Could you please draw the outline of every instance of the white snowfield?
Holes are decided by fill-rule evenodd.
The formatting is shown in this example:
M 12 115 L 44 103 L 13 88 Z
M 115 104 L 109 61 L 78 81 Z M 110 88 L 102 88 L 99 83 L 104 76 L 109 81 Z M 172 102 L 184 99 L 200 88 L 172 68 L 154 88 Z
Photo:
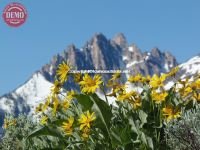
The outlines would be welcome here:
M 37 73 L 32 76 L 32 77 L 27 83 L 19 87 L 15 92 L 18 95 L 28 100 L 27 103 L 27 104 L 31 105 L 35 106 L 34 105 L 39 103 L 43 101 L 50 92 L 50 89 L 53 84 L 46 80 L 40 73 Z
M 44 101 L 44 100 L 50 92 L 50 89 L 53 84 L 48 81 L 39 73 L 35 73 L 26 83 L 21 86 L 11 93 L 12 97 L 11 99 L 4 97 L 0 98 L 0 109 L 8 113 L 12 113 L 14 110 L 14 101 L 18 101 L 16 100 L 21 99 L 23 100 L 22 103 L 27 104 L 31 109 L 30 111 L 32 112 L 39 103 Z M 19 110 L 21 110 L 20 105 L 18 107 Z
M 183 78 L 184 78 L 189 75 L 193 75 L 197 73 L 200 73 L 200 56 L 196 56 L 192 58 L 187 61 L 188 62 L 183 63 L 180 65 L 178 66 L 183 70 L 185 70 L 185 73 L 180 77 Z

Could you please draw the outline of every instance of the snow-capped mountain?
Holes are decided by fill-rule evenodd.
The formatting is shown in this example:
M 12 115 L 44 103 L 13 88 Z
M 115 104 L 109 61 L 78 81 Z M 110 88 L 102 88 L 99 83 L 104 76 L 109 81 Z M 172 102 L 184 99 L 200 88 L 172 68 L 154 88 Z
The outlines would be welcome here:
M 43 75 L 39 72 L 35 72 L 29 80 L 12 92 L 8 94 L 6 94 L 0 98 L 0 112 L 2 117 L 5 113 L 17 114 L 22 113 L 28 113 L 32 111 L 35 107 L 38 104 L 44 100 L 49 93 L 50 92 L 50 88 L 52 85 L 52 83 L 51 83 L 45 79 Z M 1 117 L 0 120 L 0 124 L 2 120 L 2 118 Z
M 80 49 L 76 48 L 75 45 L 70 45 L 62 54 L 58 54 L 53 57 L 51 61 L 33 74 L 28 81 L 21 86 L 17 88 L 12 92 L 4 95 L 0 98 L 0 112 L 2 117 L 6 113 L 13 113 L 15 114 L 32 112 L 36 105 L 44 100 L 50 91 L 50 88 L 52 85 L 58 64 L 64 60 L 69 61 L 74 68 L 83 70 L 84 69 L 99 69 L 103 70 L 118 69 L 130 69 L 132 74 L 141 73 L 145 75 L 150 74 L 166 72 L 172 68 L 178 65 L 176 59 L 168 52 L 161 52 L 158 48 L 154 48 L 148 52 L 143 52 L 134 44 L 129 45 L 126 40 L 123 34 L 120 33 L 112 39 L 108 39 L 102 34 L 96 34 Z M 184 75 L 191 75 L 195 73 L 194 68 L 198 71 L 200 70 L 200 56 L 196 56 L 187 62 L 180 65 L 182 71 Z M 65 88 L 70 89 L 77 89 L 77 87 L 70 79 Z M 104 80 L 107 80 L 110 75 L 104 74 Z M 2 118 L 0 118 L 0 123 L 2 123 Z M 124 81 L 127 77 L 124 75 Z

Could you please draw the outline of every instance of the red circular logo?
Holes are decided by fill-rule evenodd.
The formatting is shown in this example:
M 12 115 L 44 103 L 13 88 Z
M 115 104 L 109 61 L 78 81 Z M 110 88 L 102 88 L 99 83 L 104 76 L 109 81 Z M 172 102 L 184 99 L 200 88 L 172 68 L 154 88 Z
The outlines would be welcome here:
M 18 3 L 11 3 L 9 4 L 8 4 L 5 8 L 3 12 L 3 16 L 2 14 L 4 20 L 6 23 L 7 24 L 12 27 L 17 27 L 23 24 L 23 22 L 24 24 L 27 18 L 27 12 L 25 8 L 22 4 Z

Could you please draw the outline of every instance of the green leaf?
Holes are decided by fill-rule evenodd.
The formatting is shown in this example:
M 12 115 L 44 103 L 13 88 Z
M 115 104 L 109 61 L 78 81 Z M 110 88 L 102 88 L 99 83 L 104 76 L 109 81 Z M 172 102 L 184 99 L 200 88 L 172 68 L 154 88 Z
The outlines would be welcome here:
M 146 122 L 147 124 L 147 116 L 148 116 L 143 110 L 139 110 L 139 117 L 141 121 L 141 128 Z
M 82 94 L 78 94 L 80 95 L 76 95 L 77 100 L 78 102 L 82 107 L 83 111 L 85 111 L 90 110 L 93 105 L 93 103 L 90 98 L 89 96 Z
M 135 124 L 135 123 L 131 117 L 129 119 L 129 123 L 131 126 L 131 131 L 132 131 L 138 134 L 138 130 Z
M 116 128 L 113 127 L 111 130 L 111 134 L 112 144 L 113 147 L 117 147 L 118 145 L 122 145 L 122 142 L 119 134 L 119 130 L 116 126 Z
M 111 124 L 110 122 L 112 117 L 112 113 L 109 106 L 106 102 L 102 100 L 95 94 L 94 94 L 89 98 L 92 100 L 93 104 L 92 109 L 95 113 L 95 114 L 97 117 L 97 121 L 96 126 L 100 128 L 106 135 L 107 137 L 108 135 L 111 140 L 110 132 L 109 129 L 110 131 Z
M 121 127 L 119 126 L 115 126 L 117 127 L 112 127 L 111 131 L 112 141 L 112 145 L 115 147 L 119 146 L 123 146 L 123 147 L 127 145 L 128 144 L 132 143 L 131 138 L 131 131 L 130 127 L 126 126 L 127 127 L 121 126 Z
M 56 137 L 63 138 L 63 137 L 59 132 L 57 129 L 48 127 L 47 126 L 43 126 L 45 127 L 42 127 L 34 131 L 29 135 L 28 135 L 27 139 L 34 138 L 32 137 L 45 136 L 45 135 L 48 136 L 52 136 Z
M 140 137 L 143 144 L 147 145 L 147 141 L 144 133 L 142 131 Z
M 125 126 L 127 127 L 123 128 L 121 134 L 120 133 L 121 140 L 124 146 L 130 143 L 131 143 L 131 134 L 130 136 L 131 130 L 129 126 Z
M 189 110 L 194 108 L 194 101 L 192 100 L 188 100 L 185 107 L 185 110 Z
M 154 149 L 153 142 L 152 138 L 148 137 L 146 137 L 148 145 L 149 148 L 153 150 Z

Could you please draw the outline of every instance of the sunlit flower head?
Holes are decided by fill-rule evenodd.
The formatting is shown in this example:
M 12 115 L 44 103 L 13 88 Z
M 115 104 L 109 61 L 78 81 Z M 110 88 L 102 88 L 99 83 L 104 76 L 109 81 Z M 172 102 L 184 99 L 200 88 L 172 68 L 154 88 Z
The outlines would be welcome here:
M 134 96 L 138 94 L 134 91 L 127 92 L 125 91 L 116 98 L 121 101 L 132 99 L 130 98 Z
M 185 87 L 179 90 L 179 92 L 183 98 L 187 97 L 189 94 L 193 92 L 192 88 L 190 86 L 186 86 L 188 87 Z
M 42 107 L 42 112 L 45 112 L 50 105 L 50 102 L 51 98 L 52 97 L 48 96 L 45 102 Z
M 15 119 L 6 119 L 8 118 L 4 119 L 4 121 L 3 128 L 6 129 L 11 126 L 16 126 L 17 122 L 17 120 Z
M 74 121 L 74 117 L 71 116 L 71 117 L 67 119 L 67 121 L 63 123 L 62 128 L 64 131 L 66 135 L 71 135 L 73 131 L 73 128 L 72 128 Z
M 149 75 L 145 76 L 147 77 L 142 77 L 142 82 L 145 83 L 149 83 L 151 79 L 151 76 Z
M 48 118 L 45 114 L 43 117 L 42 115 L 42 118 L 40 120 L 40 124 L 43 125 L 47 124 Z
M 55 81 L 52 87 L 51 86 L 51 91 L 53 95 L 58 94 L 60 92 L 61 86 L 61 85 L 58 80 L 55 80 Z
M 36 107 L 35 112 L 37 113 L 42 112 L 42 110 L 43 104 L 41 103 Z
M 64 61 L 60 64 L 59 64 L 58 68 L 56 72 L 56 76 L 57 75 L 60 82 L 63 83 L 67 80 L 67 76 L 69 71 L 70 71 L 70 67 L 68 63 L 67 65 Z
M 95 75 L 93 78 L 87 74 L 86 73 L 83 77 L 83 80 L 80 82 L 79 83 L 81 86 L 81 91 L 84 93 L 95 93 L 95 92 L 99 87 L 102 82 L 101 76 L 99 75 Z
M 165 99 L 168 95 L 168 93 L 167 92 L 163 92 L 159 93 L 153 90 L 151 94 L 152 100 L 156 102 L 155 103 L 159 104 L 160 103 L 164 101 L 165 101 Z
M 68 91 L 66 95 L 66 99 L 70 101 L 75 97 L 76 93 L 74 90 L 70 90 L 72 91 Z
M 119 93 L 123 93 L 124 92 L 126 88 L 125 84 L 114 83 L 111 87 L 112 87 L 112 92 L 106 95 L 109 96 L 115 96 L 116 98 L 118 92 Z
M 200 102 L 200 93 L 195 92 L 193 95 L 193 97 L 196 101 Z
M 82 135 L 81 136 L 83 140 L 87 140 L 90 134 L 90 129 L 86 127 L 86 129 L 85 127 L 82 131 Z
M 119 71 L 113 74 L 111 79 L 109 80 L 113 81 L 120 78 L 121 77 L 121 73 Z
M 74 80 L 77 84 L 78 83 L 82 80 L 82 74 L 80 73 L 75 73 L 74 75 L 73 73 Z
M 128 79 L 129 82 L 133 83 L 138 82 L 142 82 L 143 77 L 142 76 L 141 74 L 138 74 L 134 76 L 130 76 Z
M 200 79 L 195 80 L 191 85 L 191 88 L 194 90 L 199 90 L 200 88 Z
M 167 75 L 168 77 L 172 76 L 170 77 L 175 77 L 175 76 L 179 70 L 179 67 L 178 66 L 171 69 L 171 70 Z
M 70 102 L 66 99 L 62 102 L 61 107 L 65 110 L 67 110 L 69 108 L 70 104 Z
M 151 87 L 156 89 L 157 88 L 162 87 L 165 85 L 163 83 L 166 79 L 166 74 L 162 74 L 159 78 L 159 76 L 155 74 L 154 76 L 153 74 L 153 77 L 151 79 L 150 83 L 149 83 Z
M 6 129 L 7 129 L 9 125 L 9 121 L 6 119 L 4 119 L 4 121 L 3 128 Z
M 129 101 L 134 109 L 136 109 L 142 106 L 142 104 L 140 96 L 134 96 L 134 99 L 133 99 Z
M 79 119 L 78 120 L 80 124 L 80 130 L 81 130 L 86 127 L 90 129 L 91 127 L 92 122 L 96 119 L 96 117 L 94 113 L 95 112 L 91 113 L 88 111 L 84 114 L 85 113 L 81 114 L 81 115 Z
M 56 96 L 54 97 L 53 98 L 53 108 L 52 112 L 53 110 L 53 115 L 55 115 L 58 109 L 60 103 L 58 97 Z
M 163 114 L 167 121 L 168 122 L 173 119 L 175 119 L 179 117 L 180 117 L 181 112 L 179 111 L 181 110 L 176 110 L 176 109 L 170 106 L 168 106 L 162 109 Z

